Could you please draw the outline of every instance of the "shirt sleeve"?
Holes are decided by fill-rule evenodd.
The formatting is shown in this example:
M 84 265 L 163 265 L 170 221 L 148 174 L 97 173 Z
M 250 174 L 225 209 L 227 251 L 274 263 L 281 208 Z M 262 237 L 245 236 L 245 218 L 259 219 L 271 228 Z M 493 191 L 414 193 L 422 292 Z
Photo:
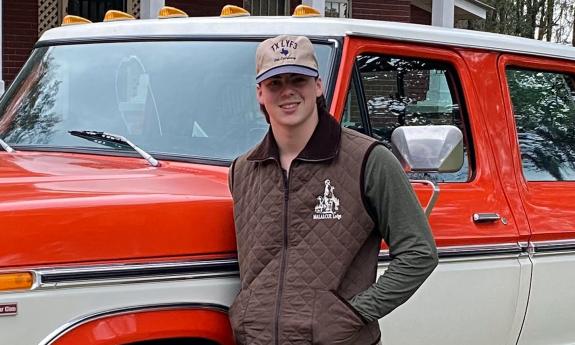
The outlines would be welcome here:
M 436 247 L 427 219 L 406 175 L 398 161 L 388 149 L 381 145 L 377 145 L 371 152 L 367 159 L 364 176 L 364 191 L 366 200 L 376 221 L 376 225 L 384 241 L 388 244 L 391 261 L 385 273 L 369 288 L 353 297 L 349 302 L 363 317 L 367 321 L 373 321 L 383 317 L 408 300 L 428 277 L 437 265 L 438 261 Z

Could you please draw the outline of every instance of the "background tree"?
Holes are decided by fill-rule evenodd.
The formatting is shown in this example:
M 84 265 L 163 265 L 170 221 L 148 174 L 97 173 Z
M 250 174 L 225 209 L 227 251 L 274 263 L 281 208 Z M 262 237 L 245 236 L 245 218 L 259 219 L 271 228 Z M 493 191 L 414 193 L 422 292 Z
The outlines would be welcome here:
M 575 40 L 572 33 L 575 32 L 575 0 L 484 0 L 495 9 L 489 11 L 486 19 L 483 24 L 477 22 L 472 24 L 471 28 L 479 29 L 487 31 L 536 39 L 575 45 Z
M 508 69 L 506 73 L 515 116 L 524 172 L 528 180 L 573 180 L 575 176 L 575 133 L 573 133 L 574 124 L 575 102 L 573 95 L 575 84 L 570 76 L 564 74 L 516 69 Z

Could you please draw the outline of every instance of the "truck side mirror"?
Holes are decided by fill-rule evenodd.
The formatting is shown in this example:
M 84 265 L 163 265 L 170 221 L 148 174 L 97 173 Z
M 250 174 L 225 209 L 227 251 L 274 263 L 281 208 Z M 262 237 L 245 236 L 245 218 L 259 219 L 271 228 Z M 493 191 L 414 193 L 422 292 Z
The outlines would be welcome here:
M 457 127 L 449 125 L 434 125 L 430 126 L 404 126 L 396 128 L 391 135 L 392 151 L 398 159 L 406 172 L 456 172 L 462 167 L 464 159 L 463 150 L 463 136 L 461 132 Z
M 457 127 L 449 125 L 433 125 L 431 126 L 404 126 L 396 128 L 392 134 L 391 140 L 392 144 L 392 151 L 398 159 L 406 172 L 456 172 L 462 167 L 464 159 L 463 150 L 463 136 L 461 132 Z M 431 181 L 427 180 L 411 180 L 412 183 L 420 183 L 428 185 L 432 188 L 432 194 L 430 199 L 424 209 L 426 216 L 429 217 L 439 195 L 439 186 Z

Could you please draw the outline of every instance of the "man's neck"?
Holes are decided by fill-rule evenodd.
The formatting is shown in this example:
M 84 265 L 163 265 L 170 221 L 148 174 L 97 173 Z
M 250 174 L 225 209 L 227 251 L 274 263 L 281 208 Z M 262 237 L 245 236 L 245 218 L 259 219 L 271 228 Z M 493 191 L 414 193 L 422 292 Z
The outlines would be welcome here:
M 317 110 L 316 113 L 305 122 L 296 127 L 274 126 L 272 125 L 272 131 L 275 139 L 278 146 L 281 165 L 283 169 L 289 172 L 289 168 L 293 159 L 295 159 L 304 148 L 311 137 L 319 121 Z

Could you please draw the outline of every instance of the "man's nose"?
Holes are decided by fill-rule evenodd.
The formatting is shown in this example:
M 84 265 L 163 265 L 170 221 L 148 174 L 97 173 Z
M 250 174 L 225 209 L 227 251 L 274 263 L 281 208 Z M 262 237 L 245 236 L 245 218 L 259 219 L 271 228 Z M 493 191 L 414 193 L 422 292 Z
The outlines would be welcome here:
M 294 94 L 295 94 L 295 90 L 291 83 L 287 82 L 289 83 L 285 83 L 283 88 L 282 91 L 282 95 L 286 95 L 290 96 Z

